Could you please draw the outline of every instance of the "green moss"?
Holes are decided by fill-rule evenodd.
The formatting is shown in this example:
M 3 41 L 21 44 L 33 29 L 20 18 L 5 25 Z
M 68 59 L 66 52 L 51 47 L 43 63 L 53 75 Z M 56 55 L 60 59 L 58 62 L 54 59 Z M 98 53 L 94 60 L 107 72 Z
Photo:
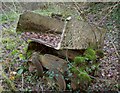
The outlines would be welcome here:
M 86 82 L 90 82 L 91 80 L 91 79 L 87 72 L 83 71 L 81 71 L 78 75 L 79 78 L 81 82 L 79 83 Z
M 73 67 L 70 69 L 72 73 L 79 74 L 79 72 L 77 68 Z
M 84 62 L 85 62 L 85 57 L 78 56 L 76 57 L 75 57 L 74 61 L 77 65 L 78 64 L 80 63 L 80 64 Z
M 96 54 L 95 50 L 91 49 L 93 48 L 88 48 L 85 52 L 85 57 L 89 60 L 96 60 Z
M 97 63 L 96 62 L 97 57 L 96 52 L 94 49 L 90 48 L 86 49 L 86 50 L 83 56 L 82 55 L 78 56 L 76 56 L 74 60 L 73 65 L 70 70 L 71 72 L 71 73 L 75 74 L 76 77 L 77 75 L 76 82 L 76 83 L 82 85 L 86 84 L 89 85 L 89 84 L 92 80 L 90 76 L 91 73 L 95 73 L 93 72 L 97 69 L 95 68 L 98 68 L 99 64 Z

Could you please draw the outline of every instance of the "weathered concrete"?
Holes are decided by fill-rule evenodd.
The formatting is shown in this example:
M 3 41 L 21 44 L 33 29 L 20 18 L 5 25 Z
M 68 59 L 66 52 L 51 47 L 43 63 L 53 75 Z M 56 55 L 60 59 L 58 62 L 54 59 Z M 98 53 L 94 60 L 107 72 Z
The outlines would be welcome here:
M 52 33 L 53 34 L 61 34 L 61 38 L 60 42 L 59 42 L 57 47 L 52 47 L 58 50 L 61 49 L 85 49 L 89 47 L 100 48 L 102 48 L 103 44 L 103 40 L 105 35 L 105 29 L 104 29 L 92 24 L 90 24 L 87 22 L 86 22 L 79 20 L 76 18 L 75 17 L 71 18 L 72 19 L 68 21 L 64 21 L 49 17 L 40 15 L 32 12 L 24 12 L 20 17 L 17 27 L 17 31 L 26 32 L 26 31 L 29 32 L 46 33 L 48 34 Z M 39 43 L 46 44 L 44 45 L 50 46 L 50 45 L 43 41 L 39 39 L 33 38 L 30 37 L 30 39 Z

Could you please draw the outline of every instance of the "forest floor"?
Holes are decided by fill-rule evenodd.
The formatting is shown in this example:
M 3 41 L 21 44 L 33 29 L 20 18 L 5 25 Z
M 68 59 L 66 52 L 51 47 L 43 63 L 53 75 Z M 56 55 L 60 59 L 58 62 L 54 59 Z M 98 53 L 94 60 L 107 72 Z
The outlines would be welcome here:
M 1 57 L 0 62 L 2 62 L 3 68 L 3 79 L 2 83 L 4 90 L 10 90 L 10 87 L 12 90 L 29 91 L 34 91 L 49 90 L 48 85 L 45 85 L 41 78 L 38 77 L 36 73 L 36 71 L 32 73 L 30 73 L 28 69 L 28 65 L 25 58 L 25 54 L 27 49 L 28 43 L 23 38 L 22 40 L 21 34 L 16 32 L 16 27 L 19 15 L 13 14 L 12 13 L 8 15 L 6 11 L 4 11 L 6 17 L 8 17 L 8 19 L 2 24 L 2 28 L 0 28 L 1 31 L 2 29 L 2 49 L 0 50 L 2 54 L 2 59 Z M 110 19 L 112 20 L 106 21 L 103 23 L 109 23 L 112 25 L 108 26 L 108 30 L 105 36 L 104 44 L 104 48 L 103 48 L 105 56 L 101 59 L 100 60 L 100 67 L 97 75 L 96 78 L 92 84 L 90 85 L 89 90 L 102 91 L 118 91 L 120 86 L 118 83 L 119 77 L 119 56 L 120 58 L 119 52 L 120 50 L 118 50 L 119 46 L 118 42 L 119 40 L 118 33 L 119 35 L 119 30 L 117 27 L 118 23 L 117 25 L 114 20 Z M 90 17 L 92 15 L 89 15 L 88 18 Z M 12 16 L 14 15 L 15 17 Z

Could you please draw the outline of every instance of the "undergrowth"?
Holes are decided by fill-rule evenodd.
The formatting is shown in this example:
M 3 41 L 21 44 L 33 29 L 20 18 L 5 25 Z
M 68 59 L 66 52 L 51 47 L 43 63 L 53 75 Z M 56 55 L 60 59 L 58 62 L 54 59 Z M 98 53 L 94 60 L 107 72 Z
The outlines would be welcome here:
M 70 70 L 72 74 L 71 78 L 72 76 L 73 78 L 71 79 L 75 78 L 77 80 L 73 81 L 77 86 L 78 87 L 79 87 L 81 91 L 84 90 L 86 90 L 89 86 L 89 85 L 92 81 L 93 78 L 90 76 L 95 76 L 95 72 L 97 72 L 99 67 L 99 63 L 100 64 L 98 60 L 97 61 L 98 57 L 96 53 L 96 51 L 91 48 L 87 48 L 84 54 L 85 55 L 76 56 L 73 62 L 72 61 L 72 65 L 70 65 Z

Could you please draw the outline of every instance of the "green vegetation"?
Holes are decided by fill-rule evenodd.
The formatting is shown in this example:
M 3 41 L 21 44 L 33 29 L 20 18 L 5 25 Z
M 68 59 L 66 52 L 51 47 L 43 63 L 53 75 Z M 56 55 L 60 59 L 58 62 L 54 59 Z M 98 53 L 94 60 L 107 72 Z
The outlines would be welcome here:
M 0 18 L 2 18 L 2 20 L 0 20 L 2 24 L 5 23 L 12 22 L 16 20 L 19 16 L 19 14 L 18 13 L 8 12 L 6 13 L 4 13 L 0 15 Z
M 99 65 L 96 61 L 97 59 L 96 51 L 91 48 L 89 48 L 87 49 L 86 50 L 83 56 L 79 56 L 75 57 L 73 64 L 70 69 L 71 73 L 73 73 L 73 77 L 75 75 L 77 75 L 76 82 L 76 83 L 82 85 L 86 84 L 89 85 L 92 80 L 91 76 L 93 72 L 94 73 L 96 69 L 97 71 L 97 69 Z

